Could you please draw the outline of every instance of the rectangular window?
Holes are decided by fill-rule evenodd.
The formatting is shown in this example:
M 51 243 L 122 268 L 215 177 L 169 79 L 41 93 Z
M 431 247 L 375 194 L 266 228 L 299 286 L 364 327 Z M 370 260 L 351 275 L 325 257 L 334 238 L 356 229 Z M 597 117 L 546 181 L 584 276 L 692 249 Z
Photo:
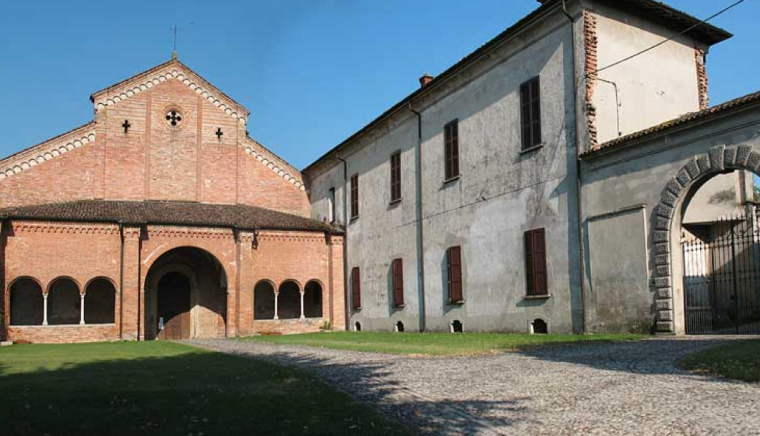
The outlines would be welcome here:
M 449 298 L 449 303 L 460 303 L 464 301 L 462 283 L 462 267 L 461 246 L 456 246 L 454 247 L 450 247 L 447 251 L 448 288 Z
M 360 310 L 362 306 L 361 305 L 361 289 L 360 272 L 359 267 L 353 267 L 351 274 L 351 288 L 352 302 L 352 306 L 354 310 Z
M 521 85 L 520 92 L 522 149 L 527 150 L 541 145 L 541 115 L 540 92 L 540 79 L 537 77 Z
M 328 218 L 330 223 L 336 222 L 336 203 L 335 205 L 336 197 L 335 188 L 330 188 L 328 194 Z
M 359 217 L 359 178 L 358 174 L 354 174 L 351 178 L 350 182 L 351 184 L 351 218 L 354 219 Z
M 526 264 L 527 296 L 546 296 L 548 293 L 546 259 L 545 229 L 538 229 L 529 231 L 525 233 L 525 258 Z
M 396 202 L 401 200 L 401 152 L 399 151 L 391 155 L 391 202 Z
M 459 176 L 459 148 L 458 125 L 458 120 L 455 120 L 445 125 L 444 129 L 445 151 L 445 180 L 447 181 L 455 178 Z
M 394 307 L 404 307 L 404 295 L 403 272 L 403 259 L 395 259 L 392 263 L 392 291 L 393 303 Z

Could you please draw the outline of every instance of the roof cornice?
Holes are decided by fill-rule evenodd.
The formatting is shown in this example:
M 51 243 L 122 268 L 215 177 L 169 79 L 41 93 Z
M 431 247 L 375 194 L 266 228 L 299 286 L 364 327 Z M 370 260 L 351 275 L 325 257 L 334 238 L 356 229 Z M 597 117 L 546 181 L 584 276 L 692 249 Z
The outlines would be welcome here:
M 177 60 L 171 60 L 94 93 L 90 97 L 96 113 L 106 108 L 117 104 L 168 80 L 177 80 L 186 85 L 193 91 L 230 116 L 240 122 L 245 123 L 250 113 L 245 107 L 235 101 L 184 64 Z

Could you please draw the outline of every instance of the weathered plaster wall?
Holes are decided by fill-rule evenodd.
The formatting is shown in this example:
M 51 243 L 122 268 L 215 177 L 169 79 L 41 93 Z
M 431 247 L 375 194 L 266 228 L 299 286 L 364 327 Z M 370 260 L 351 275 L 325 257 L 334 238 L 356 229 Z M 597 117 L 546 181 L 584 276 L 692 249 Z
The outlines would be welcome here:
M 694 224 L 714 222 L 719 219 L 726 219 L 739 216 L 744 213 L 743 203 L 753 197 L 748 195 L 747 188 L 753 186 L 752 175 L 739 171 L 728 174 L 718 175 L 703 185 L 694 195 L 690 201 L 683 220 L 684 224 Z
M 688 112 L 700 110 L 700 89 L 694 48 L 706 49 L 690 38 L 684 36 L 668 42 L 652 51 L 600 72 L 595 83 L 593 103 L 596 108 L 596 125 L 600 144 L 615 138 L 650 127 Z M 597 68 L 603 68 L 661 42 L 673 35 L 675 31 L 593 1 L 585 1 L 587 5 L 596 18 L 597 48 Z M 618 101 L 615 97 L 615 86 L 609 82 L 615 82 L 618 90 Z
M 608 325 L 617 325 L 616 330 L 633 330 L 647 321 L 662 331 L 684 332 L 683 270 L 680 242 L 682 209 L 684 199 L 689 195 L 686 189 L 677 197 L 672 197 L 676 207 L 671 221 L 664 221 L 657 213 L 657 206 L 667 191 L 666 186 L 685 166 L 699 155 L 705 155 L 714 147 L 726 145 L 726 150 L 741 145 L 749 145 L 757 151 L 760 147 L 760 108 L 755 107 L 731 114 L 646 140 L 632 141 L 628 147 L 611 152 L 600 152 L 585 159 L 583 166 L 583 196 L 584 228 L 588 248 L 585 259 L 589 327 L 592 331 L 609 330 Z M 593 304 L 594 300 L 617 299 L 619 295 L 627 295 L 619 309 L 642 315 L 627 320 L 627 325 L 616 324 L 616 319 Z M 615 245 L 617 252 L 616 256 L 607 256 L 593 243 L 587 241 L 602 238 Z M 613 232 L 600 231 L 588 223 L 598 216 L 606 216 L 611 225 L 618 229 Z M 632 210 L 641 210 L 646 218 L 641 225 L 637 224 L 635 232 L 627 219 Z M 718 174 L 712 170 L 697 170 L 699 180 L 689 188 L 696 189 L 701 183 Z M 626 240 L 632 243 L 616 243 L 622 228 L 626 228 Z M 627 265 L 647 265 L 646 272 L 638 267 L 621 267 L 620 259 L 626 259 Z M 646 252 L 642 252 L 637 240 L 646 239 Z M 660 257 L 669 259 L 669 263 L 660 263 Z M 662 228 L 667 223 L 668 229 Z
M 486 55 L 456 80 L 443 85 L 413 107 L 422 113 L 422 179 L 426 324 L 428 330 L 447 331 L 452 320 L 462 320 L 467 331 L 527 331 L 529 321 L 539 317 L 548 321 L 553 331 L 569 332 L 580 328 L 577 262 L 573 205 L 575 121 L 572 100 L 572 41 L 570 27 L 564 17 L 558 14 L 525 31 L 512 42 Z M 360 267 L 362 284 L 362 310 L 351 312 L 351 326 L 360 321 L 364 329 L 392 331 L 400 319 L 410 331 L 421 324 L 417 246 L 416 193 L 417 119 L 409 111 L 394 116 L 343 151 L 340 156 L 348 161 L 348 176 L 359 173 L 361 214 L 348 225 L 348 268 Z M 523 232 L 543 227 L 547 229 L 550 299 L 537 301 L 525 300 Z M 537 75 L 541 76 L 542 96 L 543 148 L 523 155 L 520 150 L 519 117 L 519 85 Z M 336 187 L 338 217 L 343 218 L 343 169 L 340 160 L 316 168 L 309 174 L 313 218 L 326 218 L 328 189 Z M 454 306 L 447 304 L 445 252 L 452 245 L 462 245 L 465 303 Z M 443 126 L 454 118 L 459 120 L 461 179 L 444 184 Z M 404 259 L 405 309 L 391 307 L 390 264 L 397 256 Z M 390 155 L 402 151 L 402 203 L 390 206 Z

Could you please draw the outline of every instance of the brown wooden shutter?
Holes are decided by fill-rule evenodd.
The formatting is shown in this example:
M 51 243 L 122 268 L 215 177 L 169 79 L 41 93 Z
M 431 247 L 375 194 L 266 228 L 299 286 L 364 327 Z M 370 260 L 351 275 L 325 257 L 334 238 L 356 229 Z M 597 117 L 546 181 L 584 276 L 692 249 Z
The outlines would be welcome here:
M 403 259 L 395 259 L 392 263 L 392 275 L 393 297 L 393 302 L 394 306 L 399 307 L 404 305 L 404 295 L 403 272 Z
M 530 111 L 530 85 L 526 83 L 521 85 L 520 94 L 520 99 L 521 107 L 520 111 L 521 115 L 521 126 L 522 148 L 524 150 L 531 147 L 531 134 Z
M 458 120 L 454 120 L 446 125 L 444 129 L 445 153 L 445 179 L 448 180 L 459 176 L 459 154 L 458 131 Z
M 541 144 L 541 116 L 540 93 L 540 80 L 537 76 L 531 83 L 531 120 L 532 124 L 531 132 L 532 146 L 537 146 Z
M 355 267 L 352 269 L 351 278 L 352 302 L 352 306 L 354 310 L 360 310 L 362 306 L 361 305 L 361 291 L 360 272 L 359 267 Z
M 462 275 L 461 248 L 462 247 L 456 246 L 449 248 L 447 253 L 448 261 L 449 297 L 450 302 L 454 303 L 463 302 Z
M 534 247 L 535 269 L 535 287 L 536 295 L 547 295 L 548 291 L 547 280 L 545 232 L 544 229 L 539 229 L 534 232 Z
M 526 266 L 527 294 L 533 296 L 540 296 L 548 294 L 546 259 L 545 229 L 539 229 L 537 230 L 529 231 L 525 233 L 525 256 Z
M 540 79 L 537 77 L 521 85 L 520 90 L 520 103 L 521 125 L 522 147 L 523 150 L 532 148 L 541 144 L 541 116 L 540 93 Z
M 400 152 L 395 152 L 391 157 L 391 201 L 397 201 L 401 199 L 401 167 L 400 163 L 401 159 L 401 155 Z
M 359 216 L 359 189 L 358 174 L 356 174 L 351 177 L 351 217 L 355 218 Z

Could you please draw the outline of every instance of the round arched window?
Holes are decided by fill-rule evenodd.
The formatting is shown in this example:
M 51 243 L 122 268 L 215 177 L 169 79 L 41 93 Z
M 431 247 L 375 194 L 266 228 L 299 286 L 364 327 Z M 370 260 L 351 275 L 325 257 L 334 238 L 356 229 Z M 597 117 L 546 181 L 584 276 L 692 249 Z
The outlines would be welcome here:
M 165 117 L 166 123 L 173 127 L 176 127 L 181 124 L 184 117 L 179 109 L 175 108 L 172 108 L 167 110 Z

